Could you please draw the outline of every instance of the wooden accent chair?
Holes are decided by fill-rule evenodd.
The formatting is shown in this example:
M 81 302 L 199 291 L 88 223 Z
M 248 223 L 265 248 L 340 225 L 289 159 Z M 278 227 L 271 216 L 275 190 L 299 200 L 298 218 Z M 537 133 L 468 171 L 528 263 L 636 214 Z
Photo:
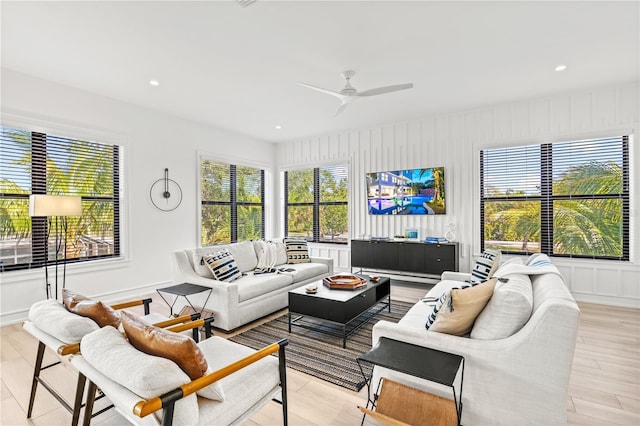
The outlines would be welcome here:
M 201 341 L 197 345 L 207 361 L 208 369 L 204 376 L 192 380 L 176 363 L 166 358 L 149 355 L 135 348 L 124 335 L 111 327 L 105 327 L 84 337 L 81 342 L 82 354 L 71 356 L 71 363 L 89 382 L 89 386 L 83 425 L 90 425 L 95 392 L 98 388 L 112 402 L 119 413 L 134 425 L 159 425 L 168 426 L 173 424 L 204 425 L 240 425 L 271 400 L 280 396 L 283 412 L 283 425 L 288 425 L 285 356 L 286 340 L 281 340 L 258 351 L 219 337 L 214 337 Z M 204 392 L 214 387 L 221 390 L 222 395 L 210 396 Z M 278 358 L 268 356 L 278 352 Z
M 72 426 L 78 424 L 86 380 L 84 376 L 78 375 L 75 397 L 72 404 L 67 401 L 48 383 L 41 376 L 41 371 L 63 363 L 63 357 L 79 352 L 79 343 L 85 332 L 89 332 L 98 328 L 97 324 L 88 318 L 77 315 L 66 310 L 62 304 L 54 300 L 46 300 L 35 304 L 45 307 L 54 316 L 46 319 L 39 319 L 33 318 L 33 307 L 30 313 L 30 321 L 25 321 L 22 328 L 38 340 L 38 344 L 27 414 L 27 418 L 31 417 L 37 392 L 38 384 L 42 385 L 64 408 L 72 414 Z M 199 320 L 199 314 L 187 315 L 169 319 L 159 314 L 151 313 L 149 307 L 153 299 L 139 299 L 111 305 L 116 310 L 142 306 L 145 314 L 144 319 L 151 324 L 177 332 L 192 329 L 194 340 L 198 341 L 199 335 L 196 328 L 187 327 L 183 324 Z M 58 355 L 58 360 L 44 366 L 43 363 L 46 347 Z M 207 337 L 211 336 L 211 318 L 206 329 Z M 107 407 L 96 413 L 89 413 L 95 416 L 112 407 Z M 205 325 L 204 321 L 200 320 L 201 325 Z

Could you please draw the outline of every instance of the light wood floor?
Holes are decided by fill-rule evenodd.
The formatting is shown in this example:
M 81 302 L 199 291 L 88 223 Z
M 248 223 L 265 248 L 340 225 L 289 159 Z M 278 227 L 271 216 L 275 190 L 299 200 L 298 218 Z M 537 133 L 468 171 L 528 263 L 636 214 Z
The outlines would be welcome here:
M 640 310 L 580 303 L 582 313 L 567 403 L 569 425 L 640 425 Z M 44 389 L 40 389 L 37 395 L 32 419 L 25 419 L 37 342 L 17 324 L 0 328 L 0 369 L 1 387 L 0 425 L 69 425 L 72 417 Z M 359 425 L 361 417 L 356 406 L 366 402 L 366 390 L 356 393 L 293 370 L 288 370 L 289 416 L 291 425 Z M 63 364 L 42 373 L 69 401 L 73 399 L 76 375 L 68 365 Z M 280 425 L 282 421 L 281 406 L 272 402 L 267 405 L 249 421 L 248 425 Z M 426 293 L 423 288 L 393 286 L 392 298 L 397 300 L 415 301 Z M 121 425 L 127 422 L 112 409 L 94 419 L 92 424 L 109 425 Z M 152 311 L 168 315 L 168 307 L 155 296 Z M 233 335 L 278 315 L 274 315 L 236 331 Z M 46 358 L 53 361 L 56 357 L 49 352 Z M 372 425 L 376 423 L 368 420 L 365 424 Z M 230 336 L 217 331 L 217 335 Z

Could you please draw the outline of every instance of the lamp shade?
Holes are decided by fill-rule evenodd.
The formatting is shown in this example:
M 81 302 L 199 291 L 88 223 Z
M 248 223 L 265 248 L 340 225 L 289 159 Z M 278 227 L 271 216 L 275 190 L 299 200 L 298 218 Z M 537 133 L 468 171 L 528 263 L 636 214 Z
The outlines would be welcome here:
M 29 216 L 81 216 L 82 214 L 81 197 L 76 196 L 35 194 L 29 196 Z

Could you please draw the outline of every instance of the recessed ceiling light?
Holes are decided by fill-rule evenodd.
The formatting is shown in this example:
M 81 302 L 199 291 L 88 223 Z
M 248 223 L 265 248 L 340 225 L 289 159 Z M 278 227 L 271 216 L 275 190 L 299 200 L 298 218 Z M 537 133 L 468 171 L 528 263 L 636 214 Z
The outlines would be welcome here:
M 150 85 L 155 86 L 159 86 L 159 82 L 156 80 L 150 80 L 149 83 Z
M 279 130 L 283 127 L 280 125 L 276 125 L 275 128 L 277 130 Z
M 555 68 L 555 71 L 561 72 L 559 71 L 563 71 L 568 67 L 565 65 L 561 65 L 563 64 L 559 65 Z

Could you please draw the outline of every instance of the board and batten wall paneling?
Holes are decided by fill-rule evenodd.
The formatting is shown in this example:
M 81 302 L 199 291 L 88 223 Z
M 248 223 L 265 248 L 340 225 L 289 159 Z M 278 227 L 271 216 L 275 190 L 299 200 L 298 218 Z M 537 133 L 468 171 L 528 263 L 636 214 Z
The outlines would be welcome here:
M 351 238 L 367 236 L 392 237 L 403 232 L 406 227 L 419 227 L 422 237 L 429 235 L 443 236 L 449 223 L 456 224 L 456 240 L 460 242 L 460 269 L 469 272 L 480 249 L 479 202 L 479 151 L 485 148 L 539 143 L 637 132 L 639 125 L 639 86 L 636 82 L 591 89 L 490 106 L 468 111 L 434 115 L 412 120 L 369 127 L 278 144 L 276 160 L 280 170 L 341 162 L 350 163 L 350 186 L 349 220 Z M 634 135 L 631 146 L 632 189 L 631 230 L 632 262 L 614 262 L 554 258 L 576 300 L 640 307 L 640 264 L 636 253 L 640 243 L 638 233 L 640 186 L 638 179 L 639 155 L 636 148 L 638 136 Z M 424 167 L 445 167 L 447 214 L 435 216 L 372 216 L 367 213 L 365 175 L 370 172 Z M 349 269 L 349 246 L 317 245 L 312 250 L 332 257 L 338 270 Z M 278 223 L 282 228 L 284 219 L 280 216 Z

